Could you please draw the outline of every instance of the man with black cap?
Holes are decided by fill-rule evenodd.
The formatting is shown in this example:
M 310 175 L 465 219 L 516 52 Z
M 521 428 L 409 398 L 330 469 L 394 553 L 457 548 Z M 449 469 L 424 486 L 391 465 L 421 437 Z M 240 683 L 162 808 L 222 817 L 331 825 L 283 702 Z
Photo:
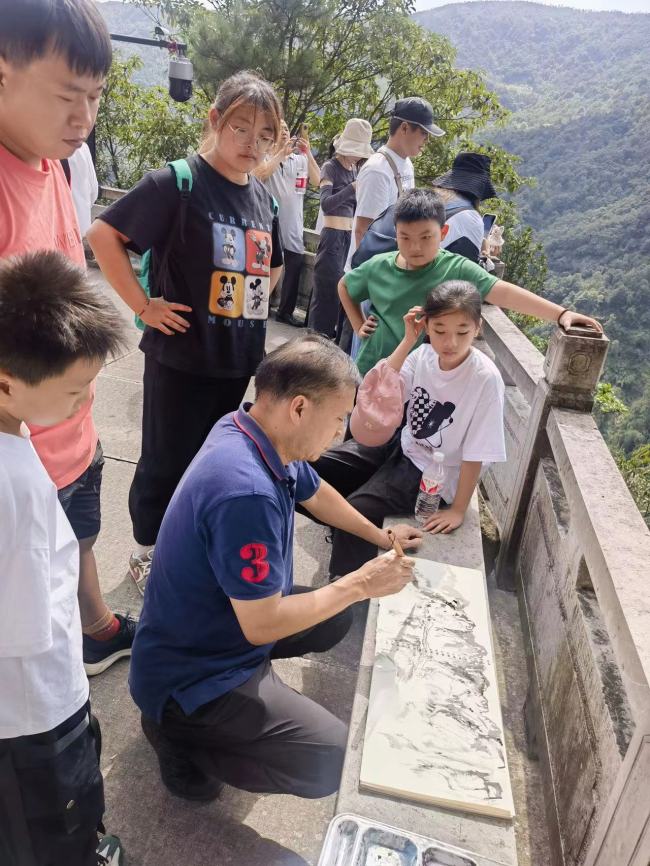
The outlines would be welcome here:
M 346 269 L 350 269 L 352 256 L 372 221 L 397 200 L 399 194 L 415 185 L 414 171 L 411 159 L 421 153 L 430 136 L 441 137 L 445 132 L 433 123 L 434 116 L 431 104 L 422 97 L 412 96 L 398 100 L 390 113 L 389 140 L 364 164 L 357 178 L 355 218 Z

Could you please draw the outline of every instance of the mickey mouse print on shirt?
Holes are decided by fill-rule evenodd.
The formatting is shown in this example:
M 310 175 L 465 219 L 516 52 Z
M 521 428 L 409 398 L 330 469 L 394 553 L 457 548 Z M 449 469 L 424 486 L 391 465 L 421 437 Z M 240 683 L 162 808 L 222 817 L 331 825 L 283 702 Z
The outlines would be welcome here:
M 271 235 L 266 232 L 248 229 L 246 233 L 246 269 L 249 274 L 269 275 L 270 271 L 270 263 L 272 247 L 272 242 Z
M 209 313 L 224 320 L 237 319 L 264 321 L 268 318 L 270 286 L 270 267 L 272 248 L 272 235 L 262 228 L 243 228 L 215 221 L 212 225 L 213 259 L 216 270 L 212 273 L 209 303 Z M 230 326 L 230 322 L 223 323 Z
M 243 271 L 245 266 L 246 252 L 245 233 L 241 228 L 221 223 L 213 223 L 212 227 L 213 239 L 213 263 L 216 268 L 231 271 Z
M 244 274 L 217 270 L 212 274 L 209 304 L 209 311 L 218 316 L 229 318 L 238 318 L 242 316 L 244 295 Z
M 412 434 L 416 440 L 429 440 L 432 447 L 438 449 L 442 447 L 443 440 L 442 431 L 453 423 L 453 414 L 457 406 L 451 401 L 442 402 L 431 398 L 426 388 L 419 386 L 412 391 L 408 414 L 408 421 Z
M 400 436 L 403 453 L 422 471 L 427 468 L 435 451 L 443 454 L 447 477 L 443 499 L 448 502 L 453 502 L 462 462 L 467 461 L 487 463 L 505 460 L 503 424 L 504 387 L 502 378 L 494 364 L 483 352 L 473 348 L 466 360 L 453 370 L 440 370 L 438 357 L 430 345 L 424 344 L 411 353 L 406 360 L 400 373 L 404 394 L 409 394 L 406 421 Z
M 247 319 L 268 319 L 270 277 L 260 277 L 246 276 L 244 308 L 243 316 Z

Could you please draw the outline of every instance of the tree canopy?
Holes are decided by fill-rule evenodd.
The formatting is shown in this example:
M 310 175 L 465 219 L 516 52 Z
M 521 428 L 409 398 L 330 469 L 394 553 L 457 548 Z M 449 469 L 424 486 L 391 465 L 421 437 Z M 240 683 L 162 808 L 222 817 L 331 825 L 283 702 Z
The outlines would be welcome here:
M 494 182 L 503 189 L 514 192 L 521 184 L 516 158 L 497 146 L 476 143 L 475 134 L 489 123 L 501 123 L 507 114 L 479 72 L 455 69 L 455 50 L 446 38 L 425 31 L 411 19 L 411 0 L 216 0 L 202 5 L 192 0 L 167 0 L 161 3 L 140 0 L 140 5 L 157 8 L 169 16 L 189 44 L 198 84 L 212 99 L 220 82 L 236 71 L 246 68 L 256 70 L 273 83 L 280 97 L 288 125 L 294 132 L 303 121 L 309 124 L 311 141 L 317 153 L 324 159 L 330 142 L 350 117 L 363 117 L 372 124 L 377 142 L 387 137 L 388 113 L 395 100 L 406 95 L 421 95 L 431 102 L 437 122 L 447 135 L 432 141 L 415 165 L 418 178 L 425 183 L 448 168 L 459 149 L 481 150 L 492 155 Z

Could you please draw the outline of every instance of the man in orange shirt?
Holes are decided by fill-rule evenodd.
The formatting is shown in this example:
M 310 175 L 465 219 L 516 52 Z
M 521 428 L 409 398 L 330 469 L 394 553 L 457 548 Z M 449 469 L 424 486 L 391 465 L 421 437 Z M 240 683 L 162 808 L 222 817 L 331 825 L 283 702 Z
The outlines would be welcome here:
M 111 44 L 106 25 L 91 0 L 2 0 L 0 39 L 0 258 L 42 250 L 58 250 L 85 268 L 83 245 L 72 197 L 60 160 L 68 157 L 83 144 L 93 128 L 106 75 L 111 63 Z M 100 491 L 103 457 L 92 415 L 94 388 L 90 399 L 73 416 L 52 427 L 32 427 L 32 443 L 57 488 L 61 502 L 80 544 L 79 602 L 84 640 L 84 662 L 88 676 L 99 673 L 121 657 L 130 655 L 136 621 L 113 613 L 102 599 L 93 548 L 100 526 Z

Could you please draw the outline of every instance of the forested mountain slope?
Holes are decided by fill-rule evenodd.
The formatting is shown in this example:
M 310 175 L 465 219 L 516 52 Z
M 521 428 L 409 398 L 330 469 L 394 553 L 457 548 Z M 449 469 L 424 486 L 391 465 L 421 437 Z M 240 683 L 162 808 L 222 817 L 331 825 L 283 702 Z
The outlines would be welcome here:
M 449 37 L 458 50 L 457 66 L 485 70 L 489 83 L 513 113 L 504 129 L 490 131 L 488 137 L 521 157 L 520 172 L 536 179 L 536 186 L 518 194 L 523 219 L 538 231 L 549 255 L 549 295 L 568 306 L 574 304 L 601 317 L 613 342 L 606 377 L 621 388 L 625 398 L 632 406 L 624 442 L 628 449 L 650 437 L 650 142 L 650 15 L 581 11 L 522 2 L 475 2 L 443 6 L 414 16 L 421 25 Z

